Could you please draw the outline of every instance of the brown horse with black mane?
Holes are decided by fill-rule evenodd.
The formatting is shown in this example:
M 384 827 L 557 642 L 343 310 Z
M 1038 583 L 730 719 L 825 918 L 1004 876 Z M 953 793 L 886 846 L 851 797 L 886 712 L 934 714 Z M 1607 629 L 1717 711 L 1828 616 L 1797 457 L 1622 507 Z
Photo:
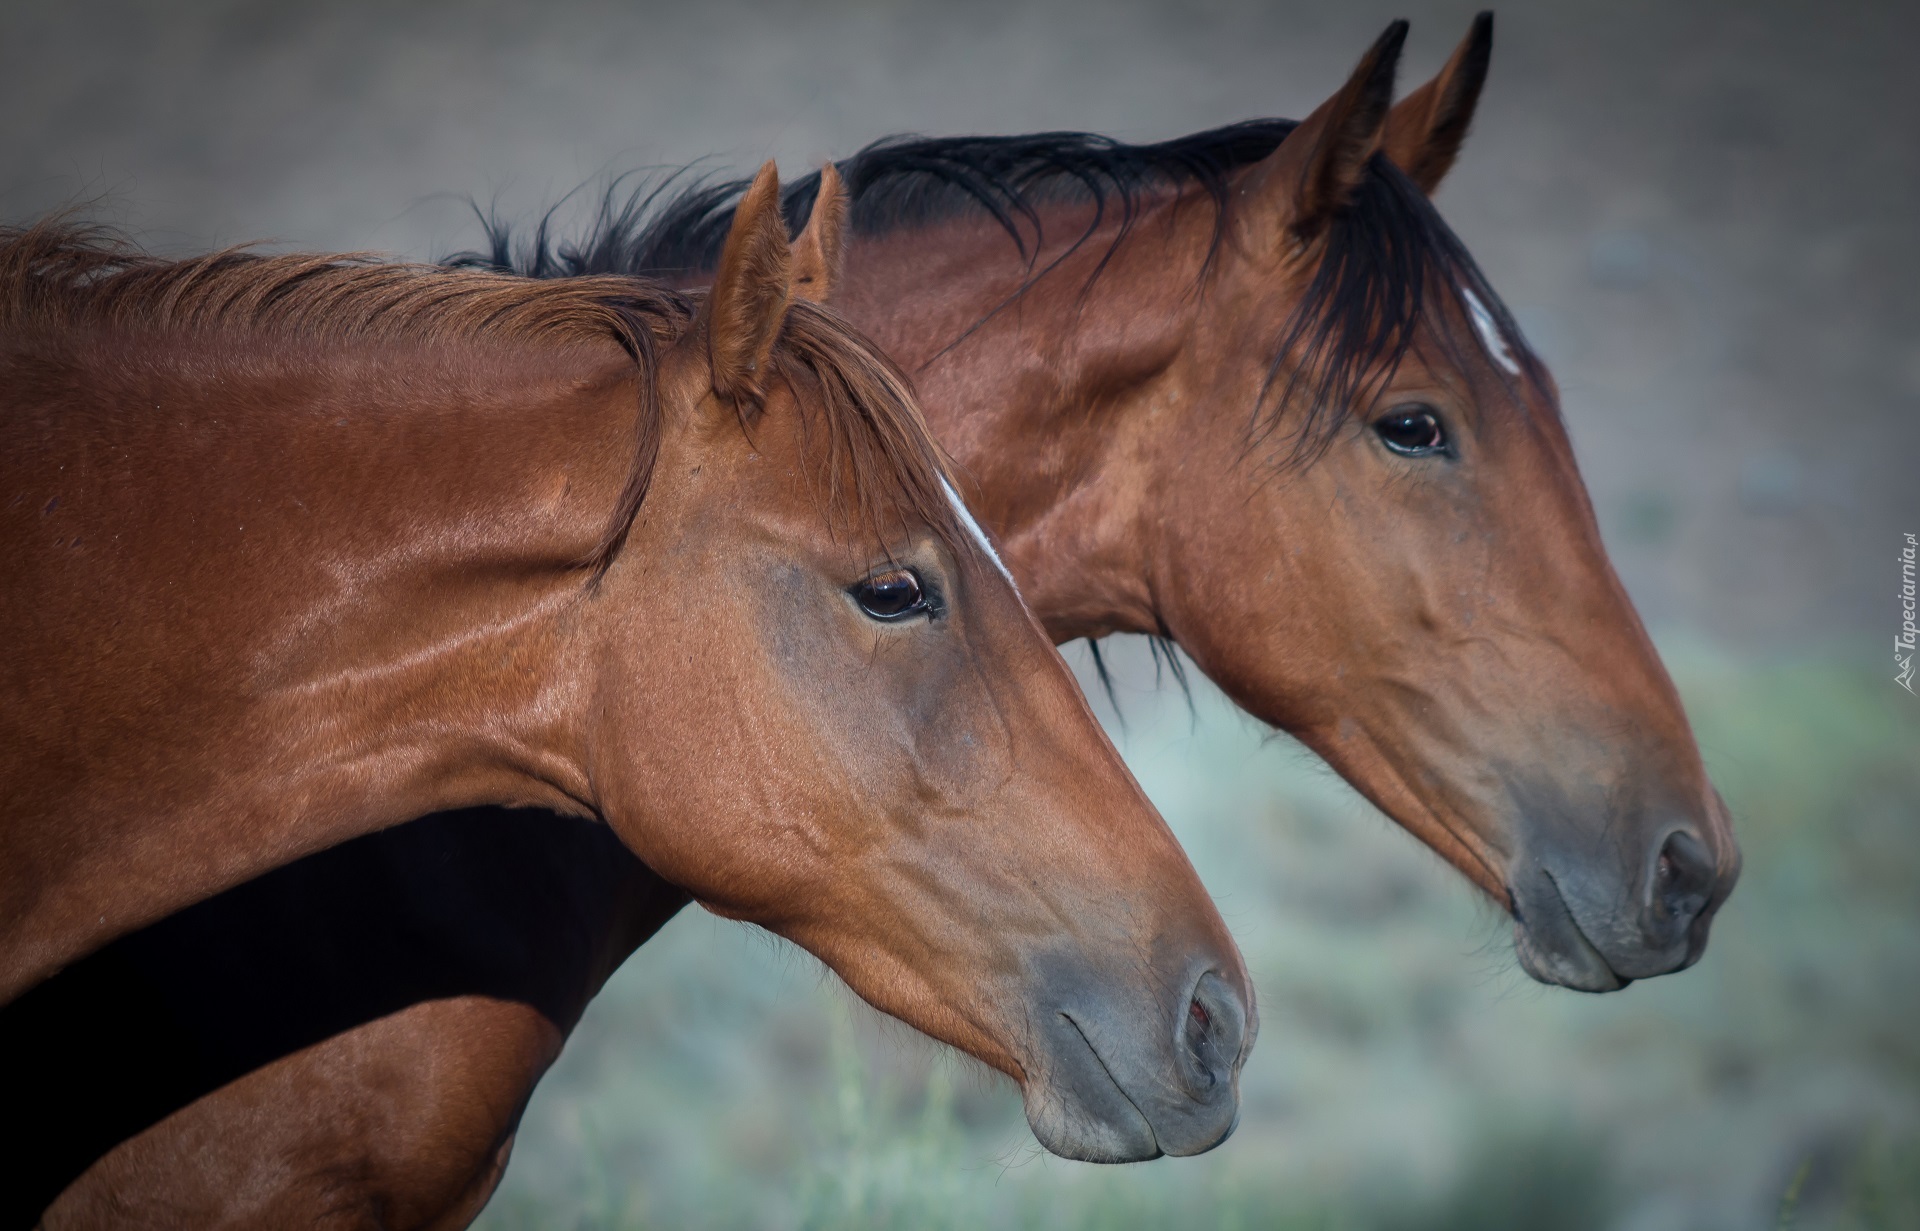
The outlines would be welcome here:
M 650 867 L 717 913 L 758 922 L 818 955 L 868 1001 L 1017 1079 L 1041 1143 L 1073 1158 L 1118 1161 L 1208 1150 L 1232 1129 L 1238 1071 L 1253 1036 L 1252 1001 L 1238 953 L 1178 845 L 1137 787 L 951 488 L 902 375 L 837 318 L 793 293 L 819 270 L 791 253 L 770 165 L 735 214 L 710 294 L 687 296 L 626 276 L 551 282 L 334 257 L 221 255 L 170 263 L 55 225 L 0 236 L 0 405 L 8 423 L 0 626 L 11 648 L 0 710 L 0 776 L 11 807 L 0 831 L 0 998 L 12 999 L 88 952 L 187 904 L 354 835 L 449 807 L 506 803 L 601 820 Z M 500 1142 L 444 1138 L 427 1126 L 423 1148 L 440 1169 L 433 1208 L 410 1207 L 325 1168 L 233 1217 L 260 1223 L 464 1221 L 491 1188 Z M 164 1200 L 111 1203 L 51 1221 L 199 1219 Z
M 1143 147 L 1082 134 L 880 142 L 836 168 L 851 197 L 846 255 L 832 301 L 915 374 L 938 437 L 964 464 L 980 515 L 1055 641 L 1130 631 L 1171 639 L 1241 706 L 1301 740 L 1515 915 L 1518 957 L 1539 980 L 1599 992 L 1691 965 L 1738 871 L 1738 850 L 1671 683 L 1609 564 L 1558 412 L 1555 385 L 1464 247 L 1429 202 L 1464 139 L 1491 59 L 1492 15 L 1483 13 L 1437 78 L 1391 105 L 1406 22 L 1393 23 L 1338 92 L 1305 121 L 1258 120 Z M 698 284 L 707 278 L 744 183 L 609 200 L 586 243 L 554 249 L 544 227 L 524 251 L 496 226 L 489 251 L 455 260 L 561 279 L 629 268 Z M 790 225 L 811 215 L 823 179 L 809 175 L 785 192 Z
M 1296 735 L 1513 913 L 1519 959 L 1536 978 L 1598 992 L 1691 964 L 1737 874 L 1738 852 L 1671 685 L 1604 557 L 1550 382 L 1466 252 L 1427 200 L 1458 155 L 1488 67 L 1492 22 L 1484 15 L 1437 78 L 1388 108 L 1403 26 L 1392 27 L 1333 98 L 1304 123 L 1263 119 L 1144 147 L 1078 134 L 882 142 L 786 193 L 788 222 L 847 240 L 832 299 L 915 371 L 938 436 L 964 463 L 976 504 L 1039 617 L 1057 641 L 1125 630 L 1171 638 L 1250 712 Z M 442 973 L 464 917 L 423 869 L 477 831 L 435 818 L 361 843 L 304 872 L 323 884 L 365 874 L 417 947 L 353 948 L 353 929 L 240 901 L 207 903 L 113 956 L 151 982 L 171 978 L 214 919 L 269 920 L 274 926 L 227 929 L 237 970 L 332 946 L 396 964 L 393 991 L 361 1016 L 417 1007 L 338 1037 L 283 1030 L 290 1043 L 314 1047 L 184 1111 L 111 1155 L 74 1192 L 126 1192 L 192 1170 L 245 1113 L 297 1087 L 338 1113 L 430 1107 L 439 1086 L 397 1078 L 372 1097 L 363 1074 L 377 1056 L 398 1076 L 433 1063 L 495 1074 L 496 1105 L 517 1109 L 539 1068 L 492 1061 L 471 1039 L 484 1025 L 547 1056 L 628 944 L 679 903 L 637 866 L 628 885 L 573 895 L 598 904 L 604 948 L 576 936 L 576 916 L 543 903 L 596 866 L 591 848 L 518 890 L 519 943 L 581 971 L 559 997 L 503 958 L 454 986 Z M 516 249 L 504 231 L 476 262 L 549 278 L 649 270 L 696 284 L 707 279 L 743 185 L 614 200 L 586 243 Z M 49 998 L 43 1039 L 125 993 L 107 973 Z M 206 1174 L 209 1199 L 260 1171 L 257 1160 L 225 1156 Z M 851 222 L 834 226 L 840 178 L 851 191 Z

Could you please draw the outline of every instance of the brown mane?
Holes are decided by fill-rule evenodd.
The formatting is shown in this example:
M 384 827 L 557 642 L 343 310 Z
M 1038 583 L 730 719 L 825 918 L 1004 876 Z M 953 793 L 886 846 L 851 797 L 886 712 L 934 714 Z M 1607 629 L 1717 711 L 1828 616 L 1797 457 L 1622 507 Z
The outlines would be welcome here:
M 235 248 L 176 261 L 150 255 L 108 230 L 55 219 L 24 228 L 0 228 L 0 330 L 10 348 L 30 339 L 41 345 L 75 333 L 218 337 L 246 344 L 393 345 L 443 346 L 463 342 L 539 348 L 616 343 L 634 363 L 640 395 L 633 465 L 607 530 L 582 564 L 598 576 L 615 558 L 647 493 L 658 450 L 663 413 L 658 380 L 662 350 L 699 326 L 704 292 L 682 293 L 648 278 L 612 275 L 556 281 L 401 262 L 363 254 L 266 254 Z M 924 424 L 908 378 L 849 325 L 808 301 L 792 304 L 773 358 L 774 370 L 793 392 L 809 429 L 815 413 L 824 417 L 830 461 L 822 498 L 826 510 L 846 508 L 867 528 L 877 532 L 917 519 L 957 551 L 967 536 L 942 488 L 947 462 Z M 742 423 L 749 431 L 761 408 L 741 406 Z

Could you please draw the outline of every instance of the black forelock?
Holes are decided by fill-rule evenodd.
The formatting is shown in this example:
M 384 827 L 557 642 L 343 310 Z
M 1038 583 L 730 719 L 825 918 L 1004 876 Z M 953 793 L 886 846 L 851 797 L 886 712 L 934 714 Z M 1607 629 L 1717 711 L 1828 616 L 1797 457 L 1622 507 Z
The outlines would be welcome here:
M 1205 265 L 1214 261 L 1231 213 L 1233 175 L 1270 155 L 1299 122 L 1258 118 L 1152 144 L 1131 144 L 1089 133 L 1059 132 L 994 137 L 885 137 L 837 164 L 850 196 L 852 232 L 874 237 L 974 212 L 994 220 L 1031 264 L 1046 241 L 1042 208 L 1058 202 L 1094 203 L 1093 214 L 1060 256 L 1031 271 L 1021 287 L 973 328 L 1018 298 L 1111 222 L 1116 225 L 1091 283 L 1129 232 L 1142 207 L 1160 192 L 1197 189 L 1214 205 L 1214 234 Z M 1528 382 L 1540 386 L 1542 370 L 1470 255 L 1421 190 L 1382 154 L 1375 154 L 1360 185 L 1318 242 L 1320 259 L 1298 306 L 1279 330 L 1267 379 L 1253 412 L 1250 438 L 1256 448 L 1284 438 L 1287 461 L 1309 461 L 1395 372 L 1439 289 L 1464 318 L 1471 315 L 1464 295 L 1476 297 L 1504 335 Z M 687 167 L 637 184 L 622 178 L 605 188 L 580 239 L 555 239 L 555 209 L 544 214 L 523 241 L 507 223 L 483 217 L 485 248 L 451 256 L 446 263 L 551 278 L 607 273 L 688 279 L 715 267 L 747 180 L 719 180 Z M 817 171 L 784 186 L 782 212 L 796 234 L 810 213 L 820 185 Z M 1282 409 L 1297 401 L 1305 405 L 1297 423 L 1282 424 Z
M 1381 152 L 1373 154 L 1367 173 L 1344 206 L 1330 219 L 1316 249 L 1319 258 L 1299 303 L 1283 327 L 1255 408 L 1250 441 L 1256 449 L 1278 436 L 1286 441 L 1285 457 L 1288 462 L 1308 462 L 1322 451 L 1340 427 L 1391 381 L 1424 323 L 1430 323 L 1434 308 L 1443 304 L 1468 324 L 1472 350 L 1497 369 L 1510 394 L 1522 383 L 1545 396 L 1545 370 L 1469 252 L 1419 187 Z M 1499 334 L 1519 371 L 1512 380 L 1473 323 L 1476 302 Z M 1429 336 L 1460 366 L 1468 360 L 1447 329 L 1433 327 Z M 1298 402 L 1302 406 L 1298 422 L 1282 425 L 1282 410 Z

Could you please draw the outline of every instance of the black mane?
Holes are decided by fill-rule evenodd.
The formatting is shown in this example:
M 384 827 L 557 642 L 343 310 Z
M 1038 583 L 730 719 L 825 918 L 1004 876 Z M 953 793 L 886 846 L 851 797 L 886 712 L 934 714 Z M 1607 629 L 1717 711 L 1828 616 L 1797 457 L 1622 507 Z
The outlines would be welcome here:
M 856 234 L 879 235 L 978 210 L 1002 224 L 1024 256 L 1042 233 L 1038 207 L 1062 199 L 1090 199 L 1103 208 L 1111 204 L 1127 219 L 1154 190 L 1192 185 L 1205 191 L 1224 215 L 1230 176 L 1266 156 L 1297 126 L 1297 121 L 1262 118 L 1148 145 L 1134 145 L 1087 133 L 1055 132 L 1015 136 L 934 138 L 895 135 L 876 141 L 837 165 L 852 200 L 851 223 Z M 716 181 L 686 168 L 631 190 L 618 180 L 606 189 L 584 236 L 578 241 L 553 240 L 553 210 L 540 219 L 527 243 L 516 242 L 513 226 L 485 218 L 486 249 L 452 256 L 446 263 L 508 271 L 531 277 L 563 277 L 602 273 L 666 276 L 702 272 L 716 266 L 737 202 L 751 180 Z M 782 194 L 783 214 L 796 233 L 810 214 L 820 181 L 816 172 L 787 183 Z
M 885 137 L 837 164 L 851 197 L 852 232 L 873 237 L 972 212 L 999 223 L 1030 266 L 1030 275 L 1008 304 L 1117 219 L 1095 279 L 1146 203 L 1162 192 L 1198 189 L 1214 206 L 1213 263 L 1232 210 L 1231 177 L 1274 152 L 1298 121 L 1258 118 L 1157 143 L 1134 145 L 1087 133 L 1057 132 L 1001 137 Z M 1327 227 L 1322 259 L 1296 312 L 1277 329 L 1273 360 L 1250 424 L 1252 443 L 1261 446 L 1280 428 L 1281 408 L 1298 399 L 1305 407 L 1286 433 L 1291 461 L 1307 461 L 1393 372 L 1411 344 L 1432 290 L 1439 289 L 1468 320 L 1468 293 L 1485 306 L 1529 382 L 1538 385 L 1543 371 L 1472 258 L 1420 189 L 1384 156 L 1376 153 L 1355 196 Z M 579 240 L 555 239 L 556 208 L 543 215 L 523 242 L 511 224 L 484 217 L 485 248 L 450 256 L 446 263 L 545 278 L 615 274 L 684 279 L 714 268 L 747 179 L 719 181 L 686 168 L 632 188 L 618 179 L 606 189 Z M 1041 207 L 1061 201 L 1093 202 L 1092 220 L 1064 251 L 1044 266 L 1031 267 L 1045 240 Z M 810 214 L 820 184 L 817 171 L 785 185 L 782 212 L 796 234 Z

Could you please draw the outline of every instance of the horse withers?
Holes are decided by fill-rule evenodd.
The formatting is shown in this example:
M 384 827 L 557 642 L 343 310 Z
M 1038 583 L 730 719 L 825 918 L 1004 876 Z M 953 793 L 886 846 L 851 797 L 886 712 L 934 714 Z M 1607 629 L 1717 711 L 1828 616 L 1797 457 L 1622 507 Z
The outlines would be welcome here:
M 12 570 L 0 616 L 12 653 L 0 714 L 0 777 L 13 804 L 0 834 L 0 993 L 10 1000 L 92 948 L 280 863 L 418 814 L 488 802 L 601 818 L 647 865 L 718 913 L 761 923 L 817 954 L 872 1004 L 1014 1076 L 1040 1142 L 1069 1157 L 1116 1161 L 1210 1149 L 1230 1130 L 1254 1013 L 1242 962 L 1201 885 L 954 495 L 902 375 L 836 317 L 793 294 L 794 264 L 769 166 L 737 212 L 710 294 L 688 297 L 625 277 L 556 283 L 320 257 L 220 255 L 169 263 L 51 225 L 0 242 L 0 390 L 10 431 L 1 536 Z

